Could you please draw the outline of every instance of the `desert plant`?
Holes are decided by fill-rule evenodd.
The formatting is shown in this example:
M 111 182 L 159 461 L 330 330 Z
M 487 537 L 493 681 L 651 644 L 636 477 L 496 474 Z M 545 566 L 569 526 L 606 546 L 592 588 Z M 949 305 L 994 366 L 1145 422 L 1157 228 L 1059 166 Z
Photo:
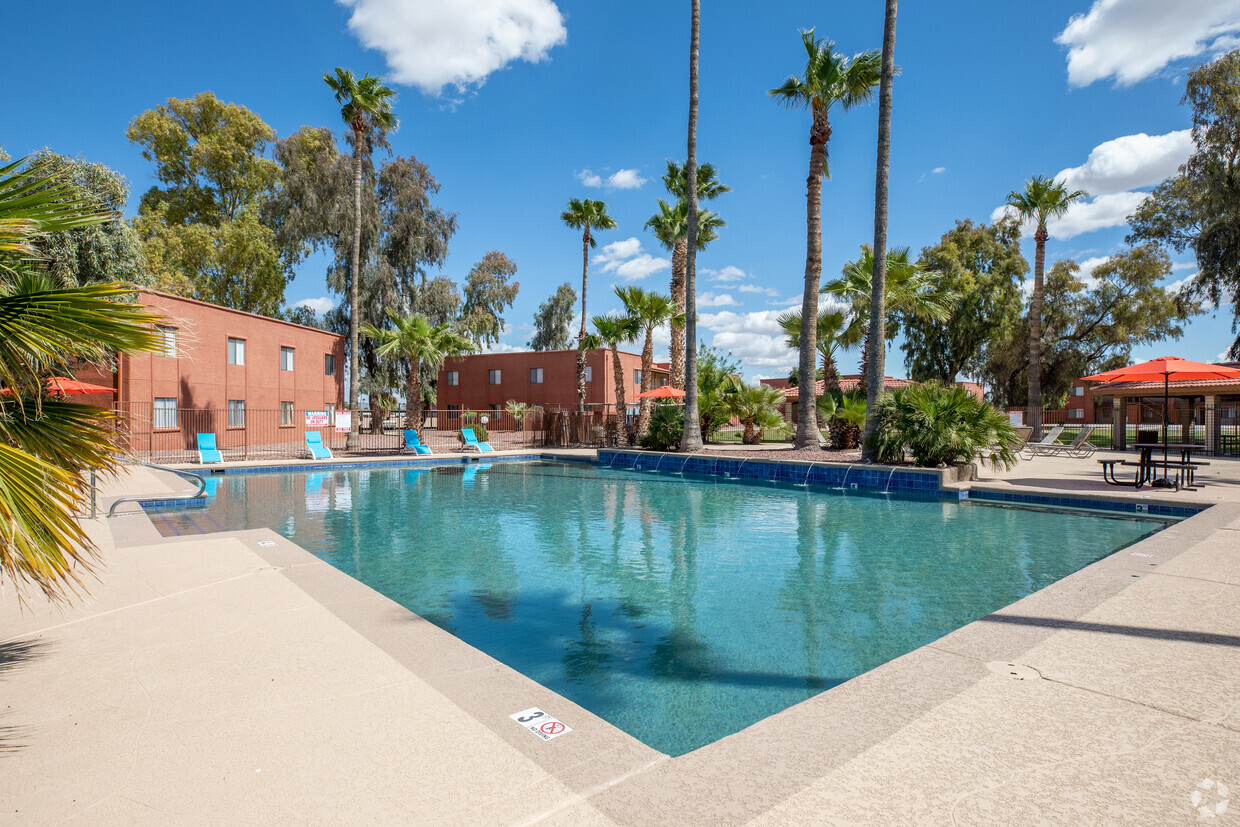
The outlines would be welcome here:
M 528 406 L 524 403 L 520 403 L 515 400 L 508 400 L 506 404 L 506 410 L 518 425 L 522 425 Z
M 959 465 L 977 459 L 996 468 L 1011 468 L 1017 460 L 1012 448 L 1019 443 L 1019 438 L 1006 416 L 994 406 L 963 388 L 935 383 L 911 384 L 884 394 L 880 399 L 874 447 L 881 462 L 902 461 L 906 448 L 912 453 L 916 465 L 926 467 Z
M 675 451 L 680 447 L 684 429 L 684 413 L 682 405 L 672 404 L 654 406 L 648 430 L 639 437 L 639 444 L 644 448 L 660 451 Z
M 736 383 L 730 390 L 727 401 L 730 413 L 737 417 L 744 428 L 742 439 L 743 444 L 760 444 L 767 429 L 775 429 L 784 430 L 788 427 L 779 411 L 779 406 L 784 399 L 781 391 L 766 385 L 747 385 L 743 383 Z
M 825 394 L 816 401 L 821 419 L 826 422 L 831 436 L 831 447 L 837 449 L 850 449 L 859 446 L 867 411 L 866 394 L 855 390 L 844 394 Z
M 489 442 L 490 437 L 489 432 L 485 425 L 479 422 L 479 412 L 471 411 L 463 411 L 460 416 L 462 427 L 467 427 L 472 428 L 478 441 L 483 442 Z M 458 429 L 457 436 L 458 442 L 463 446 L 465 443 L 464 437 Z

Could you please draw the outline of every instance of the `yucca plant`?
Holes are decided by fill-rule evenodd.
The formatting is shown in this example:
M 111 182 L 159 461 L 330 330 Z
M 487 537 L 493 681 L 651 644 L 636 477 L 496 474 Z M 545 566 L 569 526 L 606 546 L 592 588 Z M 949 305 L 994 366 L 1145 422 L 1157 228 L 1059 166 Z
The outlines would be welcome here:
M 0 168 L 0 384 L 5 389 L 0 395 L 0 581 L 11 578 L 24 602 L 26 586 L 34 585 L 55 603 L 79 592 L 96 558 L 96 548 L 74 518 L 88 500 L 90 471 L 105 476 L 115 472 L 118 462 L 108 423 L 111 416 L 103 409 L 46 396 L 43 382 L 53 374 L 67 372 L 73 363 L 98 363 L 118 353 L 156 352 L 159 348 L 152 325 L 159 318 L 128 301 L 133 288 L 120 283 L 99 283 L 68 289 L 54 288 L 34 250 L 34 241 L 40 234 L 114 220 L 112 216 L 79 199 L 66 184 L 45 176 L 37 164 L 22 170 L 23 160 Z M 29 183 L 37 178 L 42 185 L 36 190 Z
M 963 388 L 935 383 L 909 385 L 884 394 L 880 399 L 875 444 L 880 462 L 903 462 L 906 449 L 912 453 L 916 465 L 924 467 L 953 466 L 978 460 L 995 468 L 1011 468 L 1017 462 L 1013 447 L 1019 444 L 1019 438 L 1006 416 L 994 406 Z

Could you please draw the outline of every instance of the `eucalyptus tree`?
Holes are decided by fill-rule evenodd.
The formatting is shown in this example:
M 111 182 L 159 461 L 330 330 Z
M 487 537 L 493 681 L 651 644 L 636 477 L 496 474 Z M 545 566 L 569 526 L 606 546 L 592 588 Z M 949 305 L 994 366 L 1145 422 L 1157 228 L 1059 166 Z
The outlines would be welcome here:
M 683 324 L 683 312 L 679 312 L 669 296 L 633 286 L 615 286 L 615 293 L 620 299 L 629 318 L 636 321 L 639 331 L 644 333 L 640 389 L 643 393 L 651 389 L 653 358 L 653 335 L 655 330 L 665 324 Z M 650 399 L 643 398 L 640 402 L 638 423 L 636 431 L 639 439 L 649 426 L 650 413 Z
M 586 336 L 586 308 L 589 250 L 597 244 L 591 230 L 610 230 L 616 228 L 616 223 L 607 213 L 606 204 L 600 200 L 582 199 L 574 199 L 569 200 L 567 209 L 561 213 L 560 219 L 570 228 L 582 230 L 583 262 L 581 301 L 581 327 L 578 336 L 577 387 L 579 412 L 585 412 L 586 385 L 585 374 L 585 352 L 580 346 L 581 342 Z
M 803 75 L 790 77 L 780 86 L 768 92 L 779 102 L 791 108 L 808 109 L 811 114 L 809 141 L 811 149 L 807 182 L 807 248 L 802 309 L 802 328 L 800 340 L 799 371 L 801 376 L 813 376 L 816 350 L 815 321 L 817 317 L 822 245 L 821 208 L 822 178 L 829 176 L 827 145 L 832 133 L 829 117 L 831 107 L 837 104 L 845 111 L 872 99 L 875 87 L 879 85 L 881 61 L 877 51 L 860 52 L 850 58 L 833 52 L 834 42 L 814 38 L 814 29 L 800 32 L 807 59 Z M 817 428 L 814 382 L 800 382 L 799 387 L 798 421 L 795 447 L 802 448 L 820 444 L 821 436 Z
M 1023 190 L 1009 192 L 1007 203 L 1022 220 L 1035 222 L 1035 251 L 1033 292 L 1030 301 L 1028 400 L 1028 425 L 1032 427 L 1034 436 L 1039 436 L 1041 427 L 1041 399 L 1040 378 L 1041 356 L 1041 325 L 1045 255 L 1045 244 L 1048 237 L 1047 221 L 1063 216 L 1074 201 L 1088 195 L 1084 190 L 1069 191 L 1065 182 L 1042 176 L 1034 176 L 1027 181 Z
M 404 317 L 390 312 L 387 319 L 390 326 L 382 328 L 369 324 L 362 325 L 362 333 L 376 342 L 378 355 L 389 358 L 399 358 L 407 361 L 406 386 L 406 409 L 409 421 L 420 425 L 422 418 L 423 394 L 423 369 L 428 368 L 436 373 L 448 357 L 461 355 L 475 351 L 474 343 L 447 324 L 434 325 L 425 317 L 419 314 L 411 314 Z
M 897 71 L 894 62 L 894 53 L 898 0 L 885 0 L 884 36 L 881 59 L 875 195 L 874 243 L 875 256 L 868 340 L 881 343 L 871 354 L 866 376 L 867 396 L 867 411 L 873 411 L 874 415 L 867 415 L 862 441 L 864 459 L 875 459 L 874 452 L 869 446 L 871 436 L 877 427 L 878 400 L 884 388 L 886 350 L 882 337 L 886 329 L 885 308 L 886 253 L 887 247 L 891 121 L 894 76 Z
M 848 313 L 838 309 L 820 308 L 818 316 L 815 336 L 817 350 L 822 359 L 822 369 L 825 395 L 840 391 L 839 376 L 834 356 L 841 350 L 847 349 L 856 343 L 859 330 L 850 324 Z M 785 334 L 788 347 L 800 351 L 801 315 L 800 311 L 790 310 L 778 316 L 777 322 Z
M 639 332 L 639 323 L 635 318 L 597 315 L 591 320 L 596 332 L 580 338 L 579 347 L 580 359 L 584 360 L 585 350 L 607 348 L 612 351 L 616 397 L 617 425 L 617 438 L 619 446 L 625 446 L 629 444 L 626 422 L 626 409 L 624 373 L 619 355 L 620 346 L 635 339 Z
M 570 346 L 570 333 L 569 328 L 573 314 L 573 307 L 576 301 L 576 292 L 568 282 L 559 286 L 553 295 L 540 305 L 534 319 L 534 335 L 527 345 L 531 350 L 538 351 L 563 350 Z
M 398 120 L 391 107 L 396 92 L 384 85 L 382 79 L 368 74 L 357 80 L 350 70 L 337 67 L 334 74 L 324 73 L 323 79 L 341 105 L 341 117 L 350 130 L 353 147 L 353 189 L 354 211 L 349 291 L 350 393 L 350 409 L 357 410 L 359 398 L 358 348 L 359 344 L 358 296 L 361 271 L 361 239 L 363 159 L 369 159 L 374 147 L 387 147 L 386 135 L 398 129 Z M 355 428 L 349 434 L 345 449 L 357 448 L 357 432 Z
M 686 338 L 691 348 L 697 341 L 696 295 L 696 255 L 699 224 L 697 182 L 697 126 L 699 99 L 700 0 L 691 0 L 691 26 L 689 80 L 689 110 L 687 144 L 687 159 L 685 168 L 687 215 L 687 234 L 685 291 Z M 701 450 L 703 442 L 697 395 L 690 391 L 685 398 L 684 427 L 681 448 L 686 451 Z M 690 390 L 697 388 L 697 351 L 691 351 L 686 354 L 685 383 Z
M 685 280 L 687 257 L 688 211 L 687 202 L 681 198 L 673 205 L 662 199 L 658 199 L 659 211 L 644 224 L 672 255 L 671 297 L 679 312 L 684 310 L 686 297 Z M 685 329 L 682 323 L 672 327 L 670 345 L 670 382 L 673 387 L 683 389 L 685 366 Z M 698 216 L 697 249 L 703 249 L 718 238 L 718 230 L 726 226 L 726 222 L 712 211 L 700 210 Z M 720 191 L 728 191 L 728 188 L 710 180 L 714 174 L 713 166 L 704 165 L 699 169 L 708 170 L 707 180 L 700 172 L 698 176 L 699 185 L 707 184 Z M 663 179 L 667 183 L 674 169 L 681 169 L 673 162 L 668 162 L 669 174 Z M 669 191 L 673 184 L 668 183 Z

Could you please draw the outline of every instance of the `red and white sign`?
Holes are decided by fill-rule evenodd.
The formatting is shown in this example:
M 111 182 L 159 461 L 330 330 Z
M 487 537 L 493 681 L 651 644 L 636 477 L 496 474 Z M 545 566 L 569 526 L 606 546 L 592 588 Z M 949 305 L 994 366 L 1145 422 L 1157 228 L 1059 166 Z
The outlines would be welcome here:
M 309 428 L 326 427 L 330 425 L 330 421 L 327 411 L 306 411 L 305 416 L 305 427 Z
M 351 411 L 337 411 L 335 417 L 335 433 L 349 433 L 351 430 Z
M 546 742 L 573 730 L 562 722 L 538 708 L 531 708 L 508 716 Z

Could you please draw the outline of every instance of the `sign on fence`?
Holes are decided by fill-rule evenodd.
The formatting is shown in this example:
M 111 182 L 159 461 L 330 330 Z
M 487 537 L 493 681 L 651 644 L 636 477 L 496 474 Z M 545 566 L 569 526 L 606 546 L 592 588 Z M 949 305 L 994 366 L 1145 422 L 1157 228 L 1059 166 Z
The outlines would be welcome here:
M 337 411 L 335 417 L 335 433 L 349 433 L 351 430 L 351 423 L 352 411 Z
M 309 428 L 320 427 L 325 427 L 330 425 L 329 418 L 327 411 L 311 411 L 307 410 L 305 414 L 305 427 Z

